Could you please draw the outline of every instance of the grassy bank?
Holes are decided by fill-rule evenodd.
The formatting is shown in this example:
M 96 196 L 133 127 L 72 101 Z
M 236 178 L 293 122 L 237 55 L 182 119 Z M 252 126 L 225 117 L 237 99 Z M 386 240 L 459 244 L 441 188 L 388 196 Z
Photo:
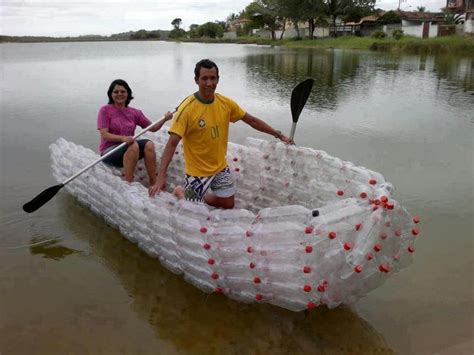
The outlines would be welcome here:
M 343 36 L 345 37 L 298 41 L 287 41 L 282 45 L 295 48 L 320 48 L 324 49 L 331 48 L 366 49 L 388 52 L 422 54 L 442 54 L 446 53 L 453 54 L 474 55 L 474 38 L 458 36 L 439 37 L 424 39 L 408 36 L 404 36 L 401 40 L 389 39 L 377 39 L 369 37 L 365 37 Z
M 303 48 L 330 49 L 334 48 L 347 49 L 360 49 L 382 51 L 386 52 L 423 54 L 427 53 L 432 54 L 444 53 L 469 55 L 474 54 L 474 38 L 463 37 L 459 36 L 440 37 L 424 39 L 406 36 L 399 40 L 391 39 L 378 39 L 367 37 L 343 36 L 344 37 L 307 40 L 298 40 L 290 39 L 273 41 L 273 40 L 255 37 L 240 37 L 236 39 L 191 39 L 183 41 L 190 42 L 213 43 L 241 43 L 267 45 L 283 46 L 293 48 Z
M 369 49 L 380 51 L 399 52 L 419 54 L 455 54 L 474 55 L 474 38 L 470 38 L 458 36 L 449 36 L 447 37 L 439 37 L 424 39 L 409 37 L 405 37 L 399 40 L 387 39 L 389 40 L 374 40 Z
M 373 43 L 374 39 L 367 37 L 343 36 L 344 37 L 332 38 L 328 38 L 309 40 L 287 40 L 284 45 L 288 47 L 295 48 L 314 48 L 329 49 L 333 48 L 350 49 L 370 49 L 370 47 Z

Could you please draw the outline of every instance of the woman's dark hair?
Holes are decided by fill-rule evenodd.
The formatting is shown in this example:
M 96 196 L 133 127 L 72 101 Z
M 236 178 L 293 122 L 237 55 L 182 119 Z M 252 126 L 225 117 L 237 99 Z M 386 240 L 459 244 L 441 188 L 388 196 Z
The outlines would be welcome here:
M 126 81 L 121 79 L 116 79 L 111 83 L 107 92 L 107 93 L 109 100 L 108 104 L 113 104 L 114 102 L 112 98 L 112 93 L 115 86 L 118 85 L 122 86 L 126 89 L 128 96 L 127 94 L 127 99 L 125 105 L 127 107 L 133 98 L 131 89 Z
M 199 78 L 200 74 L 200 69 L 203 68 L 209 69 L 216 68 L 217 77 L 219 77 L 219 70 L 216 64 L 212 61 L 208 59 L 203 59 L 198 62 L 197 62 L 195 67 L 194 72 L 196 78 Z

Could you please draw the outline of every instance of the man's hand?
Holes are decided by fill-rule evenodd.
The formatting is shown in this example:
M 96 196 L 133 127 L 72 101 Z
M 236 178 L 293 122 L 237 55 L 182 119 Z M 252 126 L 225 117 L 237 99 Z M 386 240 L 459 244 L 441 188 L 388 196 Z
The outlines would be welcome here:
M 158 177 L 157 182 L 154 186 L 150 186 L 149 193 L 150 196 L 153 196 L 161 191 L 166 189 L 166 183 L 168 166 L 172 159 L 174 155 L 176 148 L 178 144 L 181 139 L 181 137 L 171 132 L 169 138 L 162 155 L 160 167 L 160 171 Z
M 277 138 L 279 139 L 286 144 L 290 145 L 294 145 L 295 144 L 293 140 L 281 133 L 281 131 L 276 131 L 275 138 Z
M 150 186 L 149 189 L 149 196 L 152 197 L 153 197 L 161 191 L 166 189 L 166 177 L 164 178 L 160 176 L 159 176 L 156 184 Z
M 293 140 L 290 139 L 281 133 L 281 131 L 277 130 L 276 130 L 269 125 L 265 122 L 258 118 L 253 116 L 247 112 L 243 118 L 242 117 L 242 121 L 249 125 L 253 128 L 259 131 L 272 135 L 276 138 L 287 144 L 294 144 Z

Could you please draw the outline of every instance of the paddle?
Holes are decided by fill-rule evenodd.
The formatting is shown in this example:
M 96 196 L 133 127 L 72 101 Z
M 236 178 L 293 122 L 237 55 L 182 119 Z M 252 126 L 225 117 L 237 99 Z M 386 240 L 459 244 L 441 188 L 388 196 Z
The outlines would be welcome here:
M 293 122 L 289 139 L 293 140 L 297 123 L 301 112 L 305 105 L 311 91 L 314 81 L 315 80 L 310 78 L 298 84 L 293 90 L 291 96 L 291 108 L 292 118 Z
M 128 144 L 124 142 L 105 154 L 98 159 L 91 163 L 81 170 L 61 183 L 57 185 L 50 187 L 43 191 L 38 195 L 30 201 L 23 205 L 23 210 L 28 213 L 34 212 L 46 203 L 57 194 L 57 192 L 67 184 L 79 176 L 83 173 L 103 160 L 112 154 L 119 149 Z M 159 121 L 156 121 L 144 129 L 133 137 L 134 141 L 136 139 L 151 129 Z M 164 115 L 161 119 L 165 119 Z

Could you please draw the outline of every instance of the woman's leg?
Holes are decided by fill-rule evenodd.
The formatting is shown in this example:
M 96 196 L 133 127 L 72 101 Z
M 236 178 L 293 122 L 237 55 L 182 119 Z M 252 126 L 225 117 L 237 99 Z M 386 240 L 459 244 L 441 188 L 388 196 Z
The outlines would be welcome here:
M 156 184 L 156 156 L 154 144 L 152 141 L 147 141 L 144 148 L 144 159 L 147 172 L 149 180 L 149 186 L 152 186 Z
M 134 174 L 136 166 L 138 161 L 139 155 L 139 147 L 136 141 L 134 143 L 128 146 L 128 148 L 123 157 L 123 164 L 124 168 L 125 180 L 129 182 L 132 182 L 134 178 Z
M 111 155 L 104 159 L 103 162 L 108 165 L 111 166 L 119 168 L 123 168 L 123 157 L 128 148 L 127 146 L 123 146 L 117 150 Z M 115 149 L 118 145 L 117 145 L 110 147 L 101 154 L 102 156 L 111 150 Z

